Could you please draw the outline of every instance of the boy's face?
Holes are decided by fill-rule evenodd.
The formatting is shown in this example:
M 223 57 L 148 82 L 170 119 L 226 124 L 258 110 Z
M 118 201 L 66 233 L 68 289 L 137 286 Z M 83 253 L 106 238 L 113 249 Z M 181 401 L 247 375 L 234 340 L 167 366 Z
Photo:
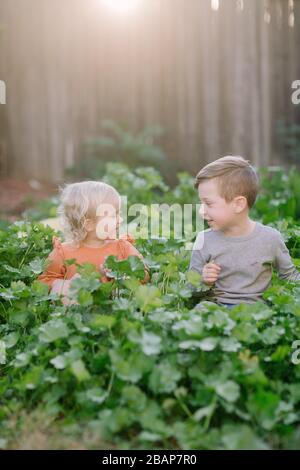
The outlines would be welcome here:
M 200 210 L 199 212 L 201 217 L 208 222 L 209 226 L 214 230 L 224 230 L 233 225 L 241 212 L 247 208 L 247 201 L 243 196 L 234 198 L 231 202 L 227 202 L 224 198 L 220 196 L 216 177 L 212 179 L 200 182 L 198 189 L 199 197 L 201 204 Z

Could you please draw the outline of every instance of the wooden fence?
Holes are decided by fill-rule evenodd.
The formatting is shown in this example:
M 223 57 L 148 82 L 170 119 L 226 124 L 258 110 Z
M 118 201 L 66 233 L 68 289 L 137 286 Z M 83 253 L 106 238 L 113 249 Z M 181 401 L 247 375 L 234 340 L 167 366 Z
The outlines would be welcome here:
M 291 83 L 300 77 L 300 0 L 141 0 L 135 9 L 121 14 L 113 9 L 108 0 L 0 0 L 0 79 L 6 82 L 6 105 L 0 105 L 0 174 L 60 181 L 66 168 L 82 158 L 82 144 L 86 138 L 99 135 L 101 131 L 101 121 L 106 118 L 126 123 L 134 133 L 149 124 L 160 124 L 166 131 L 160 143 L 170 159 L 179 166 L 195 173 L 203 164 L 225 154 L 242 154 L 257 165 L 275 164 L 286 160 L 278 141 L 276 129 L 278 120 L 283 118 L 290 123 L 297 122 L 298 109 L 291 101 Z

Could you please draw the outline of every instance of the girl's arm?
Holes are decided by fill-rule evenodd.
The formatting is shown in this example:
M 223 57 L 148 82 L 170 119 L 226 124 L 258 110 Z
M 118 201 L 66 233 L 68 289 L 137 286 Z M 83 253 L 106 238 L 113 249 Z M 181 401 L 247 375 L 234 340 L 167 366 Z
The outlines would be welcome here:
M 55 293 L 59 294 L 63 296 L 62 301 L 64 305 L 71 305 L 76 304 L 76 301 L 69 298 L 69 295 L 68 297 L 70 286 L 72 281 L 81 276 L 77 273 L 69 280 L 64 280 L 58 279 L 54 280 L 52 285 L 51 292 L 55 294 Z
M 48 258 L 48 264 L 46 269 L 39 277 L 38 275 L 38 280 L 48 285 L 49 289 L 52 289 L 54 282 L 56 286 L 55 289 L 59 289 L 65 281 L 66 272 L 66 268 L 64 264 L 64 259 L 61 245 L 58 239 L 55 236 L 53 240 L 54 248 Z M 55 281 L 62 281 L 58 282 Z
M 130 256 L 136 256 L 140 258 L 143 262 L 145 267 L 145 276 L 141 283 L 144 284 L 148 283 L 150 280 L 150 273 L 149 268 L 145 263 L 141 254 L 132 244 L 127 241 L 122 240 L 121 243 L 121 257 L 122 259 L 126 259 Z
M 51 293 L 55 293 L 64 295 L 68 293 L 69 288 L 70 284 L 70 280 L 67 280 L 55 279 L 52 284 Z

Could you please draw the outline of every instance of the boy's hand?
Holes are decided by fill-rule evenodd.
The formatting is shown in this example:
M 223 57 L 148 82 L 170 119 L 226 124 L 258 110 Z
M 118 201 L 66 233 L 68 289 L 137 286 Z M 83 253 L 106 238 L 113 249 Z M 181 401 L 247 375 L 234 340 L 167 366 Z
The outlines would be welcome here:
M 205 284 L 209 285 L 213 285 L 217 280 L 219 276 L 221 269 L 219 265 L 215 264 L 213 259 L 213 261 L 211 262 L 206 264 L 203 269 L 202 274 L 203 280 Z

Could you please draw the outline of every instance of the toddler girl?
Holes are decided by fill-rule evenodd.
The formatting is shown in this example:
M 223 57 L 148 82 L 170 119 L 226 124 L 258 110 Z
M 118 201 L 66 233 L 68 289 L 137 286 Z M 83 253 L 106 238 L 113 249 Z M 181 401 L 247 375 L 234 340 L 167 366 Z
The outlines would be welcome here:
M 61 203 L 58 209 L 62 229 L 65 239 L 64 244 L 57 237 L 53 237 L 53 250 L 49 256 L 49 264 L 45 272 L 37 278 L 48 285 L 52 292 L 67 296 L 70 284 L 74 278 L 79 276 L 76 272 L 76 264 L 66 264 L 67 260 L 75 259 L 77 264 L 90 263 L 95 265 L 99 271 L 101 281 L 106 283 L 110 280 L 103 269 L 103 265 L 107 256 L 114 255 L 120 260 L 126 259 L 130 256 L 137 256 L 142 259 L 142 256 L 133 245 L 134 241 L 131 237 L 127 236 L 117 239 L 116 232 L 122 220 L 120 214 L 121 198 L 116 189 L 106 183 L 93 181 L 88 181 L 66 185 L 61 194 Z M 145 277 L 143 283 L 149 282 L 149 273 L 145 264 Z M 65 296 L 64 303 L 69 303 Z

